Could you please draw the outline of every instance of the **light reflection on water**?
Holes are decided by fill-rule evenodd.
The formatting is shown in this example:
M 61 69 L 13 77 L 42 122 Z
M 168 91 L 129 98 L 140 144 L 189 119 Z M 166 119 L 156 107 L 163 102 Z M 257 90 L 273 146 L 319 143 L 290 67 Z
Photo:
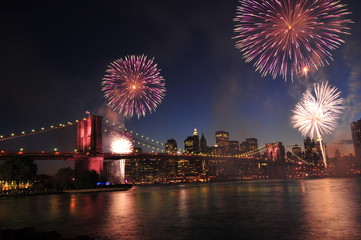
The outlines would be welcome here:
M 324 179 L 321 185 L 314 185 L 310 186 L 304 199 L 305 205 L 304 211 L 308 218 L 307 225 L 310 230 L 310 236 L 323 236 L 323 238 L 332 239 L 361 239 L 360 230 L 361 219 L 360 206 L 360 185 L 355 183 L 353 179 L 343 179 L 343 185 L 338 184 L 337 179 Z
M 2 228 L 19 228 L 27 226 L 34 226 L 39 230 L 55 230 L 59 232 L 65 237 L 88 234 L 100 239 L 254 239 L 361 239 L 361 206 L 361 178 L 294 180 L 252 181 L 233 183 L 212 183 L 159 186 L 136 187 L 129 191 L 100 193 L 40 196 L 17 199 L 0 200 L 0 223 Z

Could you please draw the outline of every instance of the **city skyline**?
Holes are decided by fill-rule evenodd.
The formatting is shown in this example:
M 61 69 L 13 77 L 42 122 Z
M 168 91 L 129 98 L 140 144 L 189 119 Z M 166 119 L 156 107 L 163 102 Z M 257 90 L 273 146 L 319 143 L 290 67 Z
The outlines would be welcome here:
M 296 79 L 286 82 L 281 78 L 263 77 L 242 59 L 242 54 L 236 49 L 233 30 L 237 1 L 205 1 L 174 3 L 155 1 L 151 3 L 145 1 L 116 3 L 100 5 L 93 3 L 86 5 L 64 2 L 56 6 L 51 3 L 30 3 L 20 7 L 10 4 L 0 10 L 5 20 L 1 23 L 4 34 L 1 43 L 3 55 L 1 67 L 1 89 L 10 89 L 0 94 L 4 116 L 0 121 L 0 134 L 6 134 L 74 120 L 86 116 L 85 110 L 95 115 L 102 115 L 125 124 L 126 127 L 163 142 L 173 137 L 179 144 L 197 128 L 199 133 L 203 132 L 210 146 L 215 144 L 214 132 L 218 130 L 228 131 L 231 139 L 241 142 L 248 138 L 257 138 L 259 145 L 281 141 L 286 145 L 302 144 L 304 139 L 297 130 L 293 129 L 290 121 L 291 111 L 307 85 L 315 81 L 328 80 L 342 91 L 342 96 L 348 105 L 340 125 L 333 134 L 324 137 L 331 157 L 337 147 L 342 154 L 353 153 L 353 147 L 350 143 L 351 137 L 350 123 L 360 118 L 360 76 L 359 72 L 361 32 L 360 17 L 360 2 L 353 0 L 344 1 L 351 12 L 350 18 L 356 23 L 351 25 L 350 36 L 345 37 L 346 43 L 333 52 L 334 62 L 316 72 L 310 72 L 308 79 Z M 105 108 L 106 102 L 101 91 L 101 82 L 109 63 L 124 56 L 142 54 L 154 58 L 166 83 L 166 95 L 156 111 L 143 117 L 123 121 L 119 115 Z
M 0 40 L 0 202 L 0 240 L 15 239 L 168 239 L 172 240 L 211 239 L 361 239 L 361 19 L 361 0 L 196 0 L 66 1 L 6 1 L 0 9 L 0 26 L 2 33 Z

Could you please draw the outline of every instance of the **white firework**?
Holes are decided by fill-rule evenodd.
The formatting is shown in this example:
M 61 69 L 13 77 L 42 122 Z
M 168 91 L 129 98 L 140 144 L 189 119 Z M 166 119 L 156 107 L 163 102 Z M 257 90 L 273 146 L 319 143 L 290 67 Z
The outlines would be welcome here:
M 121 154 L 125 154 L 132 153 L 134 148 L 134 146 L 131 137 L 126 135 L 118 135 L 112 140 L 111 145 L 111 152 Z
M 316 137 L 319 142 L 325 167 L 327 167 L 326 156 L 323 148 L 322 139 L 322 134 L 330 134 L 338 125 L 338 121 L 343 108 L 343 100 L 341 97 L 341 93 L 336 87 L 332 87 L 327 82 L 314 84 L 313 92 L 308 89 L 303 95 L 300 102 L 296 104 L 295 108 L 293 111 L 294 114 L 291 119 L 294 128 L 298 128 L 303 136 L 309 136 L 312 138 Z
M 303 136 L 310 136 L 311 138 L 318 137 L 324 134 L 330 134 L 338 125 L 337 121 L 340 117 L 343 108 L 343 100 L 341 97 L 341 92 L 335 87 L 331 87 L 327 82 L 319 84 L 319 83 L 314 84 L 313 92 L 308 90 L 304 93 L 300 102 L 296 104 L 295 108 L 293 111 L 294 114 L 291 119 L 294 128 L 298 128 Z

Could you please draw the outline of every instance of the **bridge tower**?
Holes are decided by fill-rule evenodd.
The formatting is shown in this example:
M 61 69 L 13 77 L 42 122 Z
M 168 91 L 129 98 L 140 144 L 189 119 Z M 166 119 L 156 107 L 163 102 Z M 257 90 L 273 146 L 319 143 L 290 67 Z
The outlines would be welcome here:
M 268 163 L 268 174 L 269 178 L 274 179 L 282 179 L 286 178 L 285 167 L 284 165 L 285 161 L 285 149 L 281 141 L 276 143 L 272 143 L 266 144 L 267 149 L 266 151 L 266 155 Z
M 102 147 L 102 116 L 91 116 L 87 118 L 78 122 L 77 135 L 77 142 L 76 146 L 78 159 L 75 163 L 75 169 L 76 173 L 88 170 L 95 170 L 98 174 L 102 174 L 103 169 L 104 157 Z

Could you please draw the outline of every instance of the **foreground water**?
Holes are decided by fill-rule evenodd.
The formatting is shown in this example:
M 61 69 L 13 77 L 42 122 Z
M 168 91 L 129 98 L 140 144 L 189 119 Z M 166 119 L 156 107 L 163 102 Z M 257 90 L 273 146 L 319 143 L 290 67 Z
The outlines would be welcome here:
M 237 239 L 361 239 L 361 178 L 329 178 L 310 180 L 283 180 L 216 183 L 137 187 L 129 191 L 27 197 L 18 199 L 8 199 L 0 201 L 0 228 L 20 228 L 28 226 L 33 226 L 42 231 L 55 230 L 65 237 L 87 234 L 100 239 Z

